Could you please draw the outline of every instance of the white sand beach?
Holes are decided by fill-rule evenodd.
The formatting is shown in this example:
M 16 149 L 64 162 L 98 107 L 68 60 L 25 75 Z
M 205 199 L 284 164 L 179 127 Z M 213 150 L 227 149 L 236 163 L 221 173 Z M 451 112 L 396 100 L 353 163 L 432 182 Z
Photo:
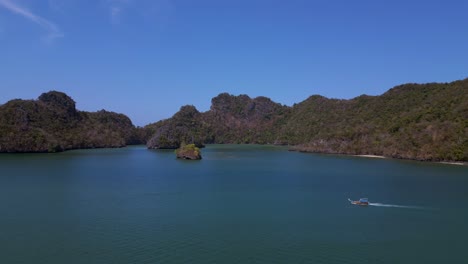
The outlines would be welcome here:
M 455 165 L 464 166 L 468 166 L 468 163 L 462 162 L 440 162 L 438 163 L 444 164 Z
M 376 155 L 353 155 L 359 157 L 375 158 L 383 159 L 387 157 Z

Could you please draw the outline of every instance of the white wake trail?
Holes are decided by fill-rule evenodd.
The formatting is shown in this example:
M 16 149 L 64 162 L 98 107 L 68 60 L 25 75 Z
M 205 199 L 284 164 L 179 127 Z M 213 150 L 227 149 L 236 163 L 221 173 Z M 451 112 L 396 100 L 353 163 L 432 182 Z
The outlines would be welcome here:
M 398 205 L 392 204 L 373 203 L 369 203 L 369 206 L 387 207 L 401 208 L 414 209 L 424 209 L 423 207 L 417 206 Z

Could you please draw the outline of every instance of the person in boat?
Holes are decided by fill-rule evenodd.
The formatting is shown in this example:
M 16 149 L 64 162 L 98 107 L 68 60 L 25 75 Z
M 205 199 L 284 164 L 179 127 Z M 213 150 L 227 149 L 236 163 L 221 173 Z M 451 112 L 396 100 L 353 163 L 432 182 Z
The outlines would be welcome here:
M 359 205 L 368 205 L 369 203 L 367 198 L 361 198 L 357 201 L 354 201 L 348 198 L 348 200 L 352 203 L 350 204 Z
M 369 202 L 368 203 L 368 198 L 360 198 L 359 201 L 360 204 L 368 204 Z

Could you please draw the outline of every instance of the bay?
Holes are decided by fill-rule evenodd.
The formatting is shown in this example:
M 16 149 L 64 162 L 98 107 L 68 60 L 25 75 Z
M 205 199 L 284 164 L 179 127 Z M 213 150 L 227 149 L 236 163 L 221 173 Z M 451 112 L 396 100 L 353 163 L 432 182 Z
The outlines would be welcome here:
M 466 243 L 468 235 L 468 167 L 398 160 L 298 153 L 288 151 L 285 147 L 249 145 L 210 145 L 202 151 L 203 159 L 199 161 L 177 160 L 173 151 L 147 150 L 143 145 L 117 149 L 77 150 L 54 154 L 0 154 L 0 263 L 442 263 L 464 263 L 468 258 Z M 353 206 L 346 200 L 368 197 L 371 203 L 368 207 Z

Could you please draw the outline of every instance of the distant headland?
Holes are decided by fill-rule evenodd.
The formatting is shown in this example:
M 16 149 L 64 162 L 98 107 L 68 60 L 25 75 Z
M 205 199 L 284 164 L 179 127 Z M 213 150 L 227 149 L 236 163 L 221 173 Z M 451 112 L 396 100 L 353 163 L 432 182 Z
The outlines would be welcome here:
M 121 147 L 131 144 L 141 143 L 136 129 L 129 118 L 125 115 L 103 110 L 95 112 L 78 111 L 72 98 L 61 92 L 51 91 L 39 96 L 38 100 L 22 100 L 18 99 L 12 100 L 0 106 L 0 152 L 58 152 L 73 149 L 115 147 Z
M 192 105 L 183 106 L 172 117 L 141 127 L 135 127 L 127 116 L 103 110 L 96 112 L 76 111 L 74 101 L 64 93 L 53 91 L 43 94 L 36 100 L 12 100 L 0 106 L 0 152 L 53 152 L 79 148 L 120 147 L 132 144 L 146 144 L 148 148 L 161 149 L 175 149 L 184 144 L 194 144 L 198 147 L 213 143 L 278 144 L 292 146 L 292 150 L 320 153 L 329 153 L 359 155 L 375 155 L 396 158 L 429 161 L 468 162 L 468 79 L 448 83 L 406 84 L 394 87 L 380 96 L 363 95 L 349 100 L 331 99 L 316 95 L 290 107 L 276 103 L 265 97 L 250 98 L 246 95 L 233 96 L 224 92 L 213 98 L 210 110 L 201 113 Z

